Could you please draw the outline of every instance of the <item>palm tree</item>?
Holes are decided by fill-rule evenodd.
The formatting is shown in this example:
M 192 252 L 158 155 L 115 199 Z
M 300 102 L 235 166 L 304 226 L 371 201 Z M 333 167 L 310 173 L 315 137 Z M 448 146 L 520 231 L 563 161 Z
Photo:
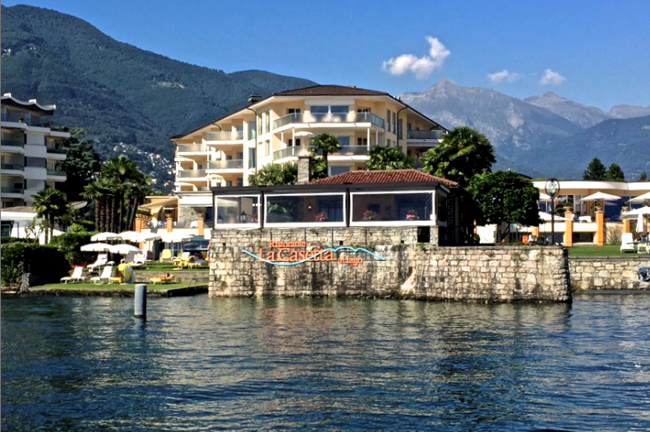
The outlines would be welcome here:
M 369 159 L 366 163 L 366 168 L 369 170 L 382 170 L 405 169 L 414 168 L 413 160 L 397 148 L 393 147 L 373 146 L 368 153 Z
M 34 195 L 33 205 L 37 211 L 37 216 L 44 219 L 48 228 L 45 232 L 45 242 L 49 244 L 49 240 L 53 235 L 54 225 L 57 220 L 65 215 L 68 211 L 67 200 L 64 193 L 51 187 L 47 187 Z
M 491 171 L 491 166 L 496 161 L 494 148 L 486 137 L 474 129 L 464 126 L 460 126 L 447 133 L 439 145 L 427 151 L 421 159 L 425 172 L 459 182 L 461 186 L 467 186 L 474 175 Z
M 316 136 L 310 143 L 310 150 L 314 156 L 320 154 L 322 157 L 322 162 L 317 161 L 316 164 L 320 163 L 324 163 L 324 170 L 318 172 L 323 172 L 326 174 L 321 177 L 327 177 L 328 160 L 328 156 L 330 153 L 334 153 L 341 150 L 342 146 L 341 142 L 334 136 L 329 134 L 324 133 Z
M 297 165 L 295 164 L 280 165 L 273 163 L 269 163 L 263 167 L 255 174 L 249 178 L 249 182 L 251 185 L 260 186 L 281 185 L 294 184 L 297 180 Z

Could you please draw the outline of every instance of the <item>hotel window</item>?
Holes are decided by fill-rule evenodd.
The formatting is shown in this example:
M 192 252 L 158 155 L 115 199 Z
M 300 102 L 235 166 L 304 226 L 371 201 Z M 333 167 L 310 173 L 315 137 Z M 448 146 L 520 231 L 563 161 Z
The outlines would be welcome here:
M 269 132 L 270 130 L 270 118 L 271 116 L 270 111 L 269 113 L 265 113 L 265 132 Z
M 250 150 L 249 148 L 249 168 L 255 168 L 256 166 L 256 150 L 255 148 L 251 148 Z
M 396 125 L 397 121 L 396 114 L 394 111 L 392 114 L 392 132 L 395 133 L 396 131 Z
M 359 113 L 369 113 L 371 112 L 371 108 L 361 107 L 357 109 L 358 114 Z
M 331 111 L 331 113 L 336 114 L 344 113 L 348 113 L 349 111 L 349 106 L 338 106 L 334 105 L 330 107 Z
M 288 108 L 287 110 L 287 114 L 300 114 L 301 112 L 301 108 Z
M 403 127 L 403 123 L 402 119 L 398 119 L 397 122 L 397 133 L 398 139 L 402 139 L 403 137 L 403 133 L 402 129 Z
M 257 135 L 256 132 L 256 123 L 255 121 L 251 121 L 250 123 L 249 121 L 248 132 L 249 132 L 248 139 L 250 140 L 255 139 Z
M 332 176 L 345 173 L 350 171 L 350 167 L 348 166 L 330 166 L 328 167 L 329 171 L 329 175 Z
M 236 179 L 237 185 L 238 186 L 243 186 L 243 178 L 238 178 Z
M 357 138 L 357 145 L 360 146 L 367 146 L 368 142 L 367 138 Z
M 386 130 L 388 133 L 391 129 L 391 112 L 392 111 L 388 110 L 386 112 Z
M 270 141 L 265 141 L 265 155 L 268 156 L 271 154 L 271 148 Z
M 286 147 L 292 147 L 294 144 L 294 140 L 290 138 L 289 139 L 286 145 L 288 146 Z M 295 146 L 298 147 L 301 145 L 301 141 L 300 138 L 296 138 L 295 141 Z
M 313 106 L 310 108 L 310 112 L 313 114 L 324 114 L 328 113 L 328 106 Z

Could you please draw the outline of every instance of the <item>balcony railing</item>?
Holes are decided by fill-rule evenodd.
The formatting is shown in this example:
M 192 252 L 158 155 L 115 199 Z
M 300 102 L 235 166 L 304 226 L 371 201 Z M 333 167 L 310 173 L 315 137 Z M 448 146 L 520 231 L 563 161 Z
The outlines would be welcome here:
M 66 176 L 66 174 L 64 171 L 58 170 L 47 169 L 47 175 L 50 176 Z
M 331 155 L 336 156 L 344 156 L 349 155 L 347 156 L 358 155 L 366 155 L 369 149 L 365 146 L 360 146 L 342 146 L 341 150 L 337 152 L 331 153 Z
M 212 161 L 208 162 L 208 169 L 211 170 L 237 169 L 243 169 L 244 165 L 243 159 L 233 159 L 229 160 Z
M 20 164 L 7 164 L 3 163 L 2 165 L 1 163 L 1 169 L 4 170 L 16 170 L 20 171 L 24 170 L 24 165 Z
M 17 194 L 22 194 L 24 193 L 24 189 L 11 187 L 1 187 L 0 190 L 1 193 L 6 194 L 12 194 L 10 193 Z
M 273 152 L 273 160 L 283 159 L 287 157 L 309 155 L 309 146 L 293 146 L 289 147 Z
M 177 146 L 177 150 L 179 153 L 184 152 L 206 152 L 208 147 L 204 144 L 180 144 Z
M 177 177 L 180 178 L 201 178 L 206 176 L 206 171 L 204 170 L 179 170 L 177 173 Z
M 421 130 L 408 130 L 407 133 L 407 139 L 440 139 L 444 136 L 444 131 L 440 130 L 431 130 L 427 131 Z
M 25 145 L 24 142 L 15 140 L 8 140 L 2 139 L 1 143 L 3 147 L 8 146 L 15 147 L 19 147 L 24 148 Z
M 60 154 L 66 154 L 66 150 L 64 149 L 59 148 L 55 147 L 47 147 L 47 153 Z
M 384 128 L 384 119 L 374 114 L 367 112 L 362 113 L 295 113 L 289 114 L 278 119 L 273 122 L 273 128 L 276 129 L 292 123 L 352 123 L 369 122 L 377 127 Z
M 229 131 L 223 131 L 219 132 L 207 132 L 205 135 L 205 141 L 228 141 L 243 140 L 243 131 L 237 131 L 233 132 Z

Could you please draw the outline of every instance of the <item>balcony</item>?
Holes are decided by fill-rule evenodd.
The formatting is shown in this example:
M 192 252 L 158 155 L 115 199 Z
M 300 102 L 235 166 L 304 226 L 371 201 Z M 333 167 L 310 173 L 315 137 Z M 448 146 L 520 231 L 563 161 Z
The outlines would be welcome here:
M 347 123 L 351 124 L 362 123 L 371 123 L 371 125 L 383 129 L 385 123 L 383 119 L 378 116 L 367 112 L 362 113 L 295 113 L 289 114 L 278 119 L 273 122 L 273 129 L 277 129 L 290 124 L 295 123 L 307 124 L 312 123 Z
M 197 153 L 206 152 L 208 147 L 204 144 L 178 144 L 177 147 L 177 152 L 180 153 Z
M 202 178 L 206 177 L 206 171 L 204 170 L 179 170 L 176 175 L 178 178 L 182 178 L 186 179 L 191 178 Z
M 242 170 L 244 166 L 244 162 L 243 159 L 232 159 L 230 160 L 226 160 L 212 161 L 208 162 L 207 170 Z
M 222 131 L 220 132 L 207 132 L 205 135 L 205 141 L 242 141 L 244 138 L 243 131 L 228 132 L 229 131 Z
M 16 171 L 24 171 L 24 165 L 20 164 L 7 164 L 3 163 L 0 167 L 3 171 L 7 170 Z
M 0 190 L 3 196 L 6 195 L 23 195 L 24 193 L 24 189 L 20 188 L 8 187 L 1 187 Z
M 1 145 L 4 150 L 7 147 L 9 147 L 24 148 L 25 145 L 23 141 L 14 140 L 6 139 L 2 138 Z
M 445 131 L 439 130 L 408 130 L 407 133 L 407 140 L 424 141 L 429 141 L 433 140 L 437 141 L 443 138 Z
M 48 178 L 49 177 L 61 177 L 65 178 L 66 177 L 66 173 L 64 171 L 58 170 L 48 169 L 46 170 Z
M 289 147 L 273 152 L 273 161 L 291 157 L 305 156 L 309 155 L 309 146 L 293 146 Z
M 67 150 L 56 147 L 47 147 L 47 153 L 56 154 L 66 154 L 66 151 Z

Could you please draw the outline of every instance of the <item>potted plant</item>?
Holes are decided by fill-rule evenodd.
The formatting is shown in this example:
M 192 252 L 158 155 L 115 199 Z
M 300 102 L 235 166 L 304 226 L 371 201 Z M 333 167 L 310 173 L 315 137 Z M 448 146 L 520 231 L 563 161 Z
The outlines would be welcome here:
M 377 213 L 369 209 L 365 211 L 364 212 L 362 216 L 364 221 L 375 220 L 377 215 Z
M 406 220 L 417 220 L 419 219 L 418 214 L 416 210 L 412 208 L 408 211 L 406 216 Z
M 327 214 L 325 211 L 321 211 L 315 215 L 315 221 L 327 221 L 328 219 Z

